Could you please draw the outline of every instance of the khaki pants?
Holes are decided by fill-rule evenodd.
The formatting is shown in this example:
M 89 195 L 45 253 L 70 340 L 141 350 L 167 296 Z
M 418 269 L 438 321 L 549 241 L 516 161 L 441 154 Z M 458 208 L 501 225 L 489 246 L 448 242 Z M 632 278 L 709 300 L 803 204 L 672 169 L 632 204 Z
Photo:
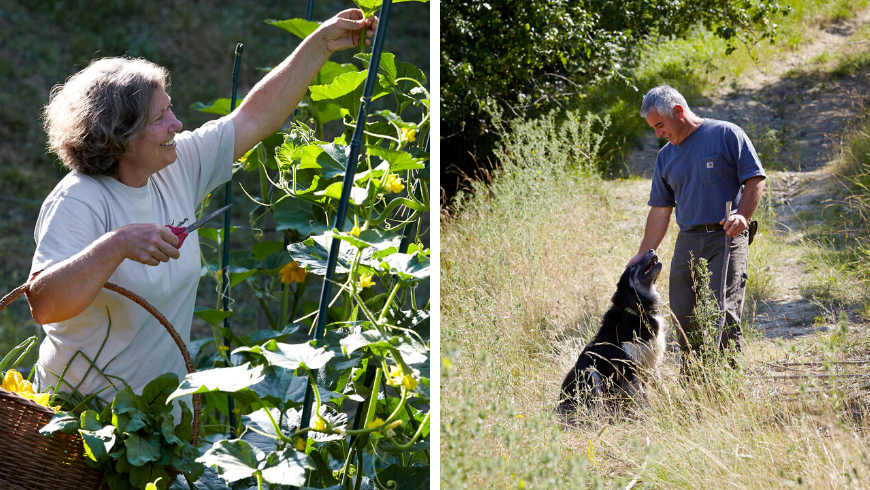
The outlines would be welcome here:
M 706 258 L 711 275 L 710 284 L 721 310 L 722 269 L 725 256 L 726 240 L 725 230 L 710 231 L 681 231 L 678 236 L 671 265 L 669 288 L 670 306 L 688 339 L 683 336 L 680 332 L 676 332 L 679 343 L 685 353 L 690 345 L 693 350 L 698 348 L 697 342 L 690 340 L 700 338 L 698 325 L 692 320 L 696 299 L 693 289 L 691 260 L 692 256 L 696 265 L 699 258 Z M 721 337 L 720 349 L 726 347 L 733 340 L 739 350 L 742 343 L 742 332 L 740 324 L 747 280 L 748 246 L 748 232 L 744 232 L 731 240 L 725 299 L 725 327 Z

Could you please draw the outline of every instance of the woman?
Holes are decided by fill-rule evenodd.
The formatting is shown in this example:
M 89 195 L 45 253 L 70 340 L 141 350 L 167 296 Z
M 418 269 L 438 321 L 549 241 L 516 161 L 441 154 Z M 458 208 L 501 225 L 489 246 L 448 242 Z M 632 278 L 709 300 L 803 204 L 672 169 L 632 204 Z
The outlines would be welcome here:
M 138 293 L 165 315 L 186 342 L 189 338 L 196 290 L 200 274 L 200 254 L 197 237 L 188 237 L 183 247 L 165 225 L 191 224 L 197 204 L 215 187 L 231 178 L 232 163 L 273 132 L 289 117 L 332 52 L 358 46 L 362 29 L 371 38 L 378 24 L 374 16 L 364 20 L 361 11 L 352 8 L 321 24 L 292 54 L 254 87 L 236 112 L 190 132 L 179 133 L 183 127 L 171 111 L 167 70 L 142 59 L 112 58 L 95 61 L 64 84 L 55 87 L 44 113 L 50 148 L 71 171 L 54 189 L 42 206 L 35 231 L 37 246 L 31 269 L 31 286 L 27 294 L 34 320 L 43 325 L 47 336 L 40 348 L 36 377 L 41 391 L 57 383 L 60 374 L 79 350 L 88 357 L 77 356 L 64 376 L 63 392 L 78 384 L 81 393 L 94 393 L 115 384 L 99 396 L 111 400 L 122 378 L 138 393 L 151 380 L 164 372 L 186 373 L 182 359 L 171 337 L 146 311 L 126 298 L 101 288 L 107 280 Z M 106 376 L 93 371 L 82 380 L 90 366 L 90 358 Z

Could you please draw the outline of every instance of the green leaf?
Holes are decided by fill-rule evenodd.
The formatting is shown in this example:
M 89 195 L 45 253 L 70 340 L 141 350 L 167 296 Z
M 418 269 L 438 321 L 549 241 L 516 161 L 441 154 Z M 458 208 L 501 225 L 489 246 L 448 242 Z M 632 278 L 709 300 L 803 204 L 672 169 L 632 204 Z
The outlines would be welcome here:
M 175 427 L 174 431 L 177 437 L 184 441 L 192 441 L 193 437 L 193 427 L 192 429 L 193 416 L 192 412 L 184 401 L 180 401 L 179 403 L 181 407 L 181 420 Z
M 130 471 L 129 482 L 136 488 L 144 488 L 149 483 L 161 479 L 161 482 L 169 482 L 169 477 L 161 464 L 151 463 L 132 467 Z
M 376 474 L 376 480 L 383 482 L 390 481 L 395 483 L 389 487 L 396 490 L 429 490 L 430 486 L 430 468 L 417 466 L 413 467 L 406 467 L 396 464 L 394 464 Z
M 82 439 L 85 451 L 88 457 L 97 462 L 102 462 L 106 460 L 115 442 L 114 426 L 101 427 L 99 430 L 90 430 L 80 429 L 79 433 Z
M 146 426 L 148 422 L 148 415 L 138 410 L 134 410 L 126 413 L 113 413 L 112 420 L 112 424 L 117 428 L 119 433 L 130 432 L 134 432 Z
M 264 21 L 266 23 L 278 27 L 287 31 L 302 39 L 306 38 L 311 34 L 319 27 L 321 23 L 297 18 L 296 19 L 278 20 L 269 19 Z
M 392 337 L 377 330 L 372 329 L 345 337 L 340 342 L 346 353 L 349 354 L 363 347 L 368 347 L 378 351 L 387 350 L 405 350 L 411 352 L 425 355 L 428 351 L 426 346 L 408 336 L 396 336 Z
M 253 367 L 246 363 L 239 366 L 224 368 L 219 368 L 188 374 L 177 389 L 169 396 L 169 400 L 188 394 L 209 392 L 213 391 L 230 392 L 241 390 L 260 382 L 264 378 L 262 365 Z
M 342 64 L 330 61 L 327 61 L 322 68 L 315 79 L 317 84 L 328 84 L 343 73 L 356 72 L 357 68 L 352 63 Z
M 383 75 L 386 82 L 389 86 L 395 85 L 396 75 L 395 54 L 387 52 L 382 52 L 380 58 L 378 70 L 379 74 Z M 362 61 L 365 69 L 370 68 L 371 59 L 373 55 L 370 53 L 358 53 L 353 57 Z
M 346 232 L 339 233 L 331 232 L 326 232 L 323 236 L 332 237 L 336 237 L 349 243 L 356 247 L 361 248 L 372 247 L 376 250 L 380 251 L 399 246 L 403 237 L 402 233 L 390 232 L 374 228 L 360 232 L 359 238 Z
M 81 428 L 85 430 L 91 431 L 95 431 L 99 430 L 103 428 L 103 424 L 98 420 L 99 415 L 96 411 L 92 410 L 87 410 L 81 414 Z
M 126 453 L 128 461 L 134 466 L 141 466 L 149 462 L 156 461 L 162 457 L 159 437 L 155 434 L 150 434 L 143 436 L 135 432 L 134 433 L 126 432 L 127 437 L 124 442 L 127 451 Z
M 328 179 L 344 176 L 347 166 L 350 149 L 348 145 L 324 144 L 322 145 L 309 145 L 303 148 L 300 169 L 320 169 L 323 176 Z
M 255 258 L 261 262 L 271 255 L 280 252 L 284 250 L 283 242 L 278 240 L 268 240 L 255 243 L 251 250 Z
M 326 223 L 326 216 L 321 208 L 301 199 L 288 196 L 283 198 L 272 207 L 273 217 L 275 218 L 277 231 L 288 230 L 293 230 L 305 237 L 315 234 L 319 234 L 329 229 L 334 223 Z M 352 226 L 351 222 L 346 218 L 345 227 Z M 330 220 L 335 219 L 330 216 Z
M 418 159 L 406 152 L 398 150 L 393 150 L 381 147 L 374 146 L 367 148 L 368 153 L 379 157 L 388 162 L 390 166 L 390 171 L 395 173 L 408 170 L 421 170 L 425 168 L 425 164 L 423 159 Z
M 325 218 L 322 212 L 315 212 L 315 207 L 307 201 L 289 196 L 282 199 L 272 207 L 273 216 L 276 222 L 276 231 L 293 230 L 305 237 L 315 233 L 321 233 L 329 228 L 325 221 Z
M 178 376 L 174 373 L 165 373 L 150 381 L 145 387 L 141 395 L 143 400 L 152 411 L 166 406 L 168 396 L 179 386 Z
M 351 204 L 359 206 L 364 204 L 371 196 L 367 189 L 354 186 L 352 186 L 350 193 L 350 200 Z M 322 195 L 334 199 L 340 199 L 342 196 L 343 182 L 339 181 L 332 184 L 323 191 L 316 192 L 316 195 Z
M 314 348 L 309 343 L 295 344 L 285 344 L 271 340 L 261 346 L 243 347 L 234 350 L 233 354 L 248 352 L 261 355 L 270 365 L 292 370 L 295 370 L 304 365 L 311 370 L 318 369 L 325 365 L 335 354 L 323 348 Z
M 213 327 L 219 324 L 223 320 L 233 314 L 233 311 L 224 311 L 208 309 L 204 309 L 200 310 L 195 310 L 194 315 L 202 319 L 206 322 Z
M 364 92 L 364 84 L 367 74 L 367 70 L 362 71 L 344 73 L 328 84 L 310 86 L 312 101 L 327 101 L 346 109 L 354 116 L 358 114 Z M 390 92 L 380 83 L 380 76 L 379 81 L 373 88 L 371 100 L 374 100 Z
M 305 267 L 308 272 L 325 277 L 329 252 L 327 245 L 332 246 L 332 239 L 324 235 L 307 238 L 303 243 L 290 244 L 287 248 L 292 258 L 298 262 L 300 266 Z M 338 257 L 335 272 L 340 274 L 349 272 L 350 265 L 358 249 L 346 241 L 340 241 Z M 369 260 L 373 252 L 369 250 L 364 250 L 361 259 L 363 263 Z M 347 224 L 345 229 L 350 229 L 352 225 Z
M 81 427 L 81 418 L 70 412 L 65 412 L 61 411 L 53 415 L 50 421 L 46 425 L 39 429 L 39 432 L 44 435 L 50 435 L 57 431 L 59 431 L 65 434 L 75 434 Z
M 130 387 L 126 387 L 117 393 L 113 401 L 112 406 L 113 413 L 135 413 L 147 408 L 144 405 L 140 405 L 140 402 Z
M 429 257 L 418 252 L 410 255 L 397 253 L 384 258 L 380 265 L 382 269 L 387 270 L 390 274 L 397 275 L 405 281 L 412 282 L 417 282 L 429 278 L 430 274 L 430 261 Z
M 265 481 L 271 484 L 282 485 L 303 486 L 306 481 L 306 470 L 309 468 L 314 468 L 314 464 L 309 457 L 292 449 L 287 449 L 281 452 L 274 452 L 268 455 L 263 465 L 262 476 Z
M 173 455 L 171 465 L 178 470 L 184 473 L 194 473 L 192 474 L 200 473 L 204 470 L 204 466 L 196 461 L 200 454 L 194 447 L 189 444 L 185 444 L 173 451 Z
M 229 272 L 230 280 L 230 286 L 233 287 L 240 283 L 244 281 L 255 274 L 260 271 L 257 269 L 250 269 L 245 271 L 237 272 Z
M 177 437 L 174 427 L 174 421 L 173 421 L 170 413 L 162 413 L 160 420 L 160 432 L 165 440 L 170 444 L 177 445 L 183 445 L 185 441 L 183 441 Z
M 213 101 L 210 104 L 206 105 L 200 102 L 197 102 L 191 105 L 191 109 L 201 112 L 223 115 L 230 115 L 231 99 L 225 98 L 221 98 Z M 240 106 L 243 99 L 240 96 L 237 100 L 237 103 L 236 107 Z
M 259 470 L 260 463 L 266 459 L 266 454 L 258 448 L 240 440 L 222 440 L 217 442 L 204 454 L 195 461 L 209 466 L 215 466 L 218 474 L 229 483 L 252 476 Z

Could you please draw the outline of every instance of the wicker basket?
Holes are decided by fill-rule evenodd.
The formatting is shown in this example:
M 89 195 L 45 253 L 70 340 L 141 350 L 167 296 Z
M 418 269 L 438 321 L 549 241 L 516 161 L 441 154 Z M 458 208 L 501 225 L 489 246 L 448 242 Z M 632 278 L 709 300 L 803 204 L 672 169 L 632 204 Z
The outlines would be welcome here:
M 103 470 L 86 465 L 83 445 L 80 436 L 56 432 L 49 437 L 38 433 L 39 429 L 50 421 L 55 412 L 50 409 L 0 388 L 0 490 L 95 490 L 101 488 Z M 176 342 L 184 358 L 188 373 L 195 373 L 194 364 L 184 343 L 174 328 L 160 312 L 138 295 L 111 283 L 106 283 L 104 287 L 127 297 L 143 307 L 161 323 Z M 193 397 L 193 445 L 197 445 L 200 423 L 201 401 L 196 393 Z M 0 300 L 0 311 L 27 290 L 28 284 L 23 284 Z M 177 476 L 177 471 L 169 471 L 170 476 Z

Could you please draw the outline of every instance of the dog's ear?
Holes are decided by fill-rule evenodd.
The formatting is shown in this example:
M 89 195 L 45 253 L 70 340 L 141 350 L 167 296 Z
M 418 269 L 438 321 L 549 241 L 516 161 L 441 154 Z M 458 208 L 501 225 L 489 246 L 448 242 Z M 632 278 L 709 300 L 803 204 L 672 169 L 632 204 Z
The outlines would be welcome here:
M 637 264 L 633 264 L 623 272 L 617 284 L 617 289 L 611 299 L 614 306 L 621 307 L 625 305 L 627 298 L 631 291 L 630 277 L 635 271 L 638 266 Z

